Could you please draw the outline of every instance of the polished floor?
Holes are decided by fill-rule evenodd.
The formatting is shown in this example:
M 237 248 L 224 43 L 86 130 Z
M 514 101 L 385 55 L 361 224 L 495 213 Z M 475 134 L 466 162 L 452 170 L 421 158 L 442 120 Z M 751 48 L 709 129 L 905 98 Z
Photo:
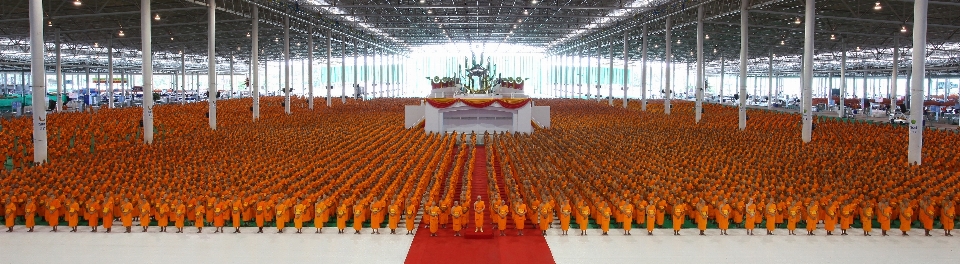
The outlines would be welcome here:
M 82 232 L 74 233 L 64 232 L 50 233 L 48 227 L 38 227 L 34 233 L 27 233 L 24 227 L 18 226 L 13 233 L 0 233 L 0 263 L 307 263 L 403 263 L 414 236 L 400 235 L 370 235 L 367 229 L 361 235 L 345 234 L 339 236 L 334 228 L 325 228 L 323 234 L 314 234 L 312 229 L 304 228 L 305 234 L 293 234 L 289 227 L 284 234 L 274 234 L 275 229 L 265 229 L 266 234 L 255 234 L 256 228 L 242 228 L 242 234 L 214 234 L 212 229 L 205 229 L 203 234 L 196 234 L 194 228 L 188 228 L 186 234 L 162 234 L 155 226 L 148 233 L 112 234 Z M 559 236 L 559 229 L 553 229 L 546 238 L 555 260 L 558 264 L 575 263 L 861 263 L 960 263 L 960 237 L 944 237 L 941 230 L 935 230 L 932 237 L 924 237 L 921 230 L 913 230 L 908 237 L 897 235 L 882 238 L 877 230 L 869 237 L 860 236 L 860 230 L 851 230 L 848 236 L 825 236 L 825 231 L 819 230 L 816 236 L 787 236 L 785 230 L 778 230 L 774 236 L 759 235 L 745 236 L 743 230 L 731 230 L 729 236 L 719 236 L 717 230 L 707 230 L 707 236 L 698 236 L 696 229 L 684 229 L 681 236 L 672 236 L 670 230 L 656 230 L 654 236 L 647 236 L 643 230 L 635 230 L 632 236 L 623 236 L 620 230 L 612 230 L 609 236 L 599 236 L 599 230 L 591 229 L 588 236 L 578 236 L 573 229 L 568 236 Z

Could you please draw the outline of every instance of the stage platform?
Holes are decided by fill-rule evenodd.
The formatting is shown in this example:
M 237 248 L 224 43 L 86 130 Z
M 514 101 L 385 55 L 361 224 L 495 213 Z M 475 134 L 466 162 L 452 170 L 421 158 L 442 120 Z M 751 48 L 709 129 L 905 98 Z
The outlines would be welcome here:
M 420 105 L 406 106 L 405 117 L 405 125 L 408 129 L 423 121 L 425 132 L 443 133 L 458 132 L 484 134 L 482 133 L 509 132 L 532 133 L 534 121 L 539 127 L 550 128 L 550 106 L 535 106 L 535 102 L 529 98 L 504 98 L 497 96 L 468 96 L 470 97 L 446 98 L 429 98 L 422 100 Z

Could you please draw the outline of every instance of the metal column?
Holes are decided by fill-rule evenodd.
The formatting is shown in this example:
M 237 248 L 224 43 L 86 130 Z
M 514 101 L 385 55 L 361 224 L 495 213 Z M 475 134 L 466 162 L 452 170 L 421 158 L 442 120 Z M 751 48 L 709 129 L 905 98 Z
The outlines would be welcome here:
M 805 0 L 806 4 L 805 8 L 804 33 L 804 41 L 802 71 L 802 98 L 801 102 L 802 112 L 802 142 L 809 143 L 812 139 L 812 114 L 811 110 L 813 71 L 814 41 L 815 9 L 815 0 Z
M 291 60 L 290 52 L 289 33 L 290 29 L 289 22 L 289 16 L 284 16 L 284 26 L 283 30 L 284 36 L 283 48 L 284 58 L 283 68 L 284 80 L 283 90 L 284 94 L 284 112 L 289 115 L 291 112 L 291 105 L 290 94 L 291 90 L 290 85 L 290 58 Z
M 925 63 L 927 34 L 927 22 L 928 0 L 915 0 L 914 9 L 914 14 L 912 64 L 911 93 L 912 94 L 910 115 L 908 157 L 908 163 L 917 165 L 921 164 L 922 155 L 923 133 L 923 111 L 921 110 L 923 106 L 923 90 L 922 83 L 925 77 Z
M 671 98 L 672 93 L 670 84 L 671 82 L 671 62 L 672 58 L 671 41 L 671 33 L 672 21 L 671 17 L 667 17 L 665 23 L 665 60 L 665 65 L 664 69 L 665 71 L 663 83 L 664 103 L 664 113 L 668 115 L 671 113 Z
M 35 108 L 32 112 L 33 126 L 33 130 L 34 164 L 41 164 L 47 161 L 48 148 L 47 133 L 47 122 L 46 111 L 39 107 L 47 104 L 45 96 L 35 96 L 46 94 L 46 81 L 44 63 L 43 18 L 42 0 L 29 1 L 30 46 L 31 62 L 30 71 L 32 79 L 32 99 L 32 104 Z
M 647 82 L 648 74 L 647 70 L 648 46 L 648 33 L 647 26 L 645 23 L 642 27 L 642 37 L 641 60 L 641 81 L 641 110 L 646 112 L 647 104 Z
M 142 87 L 143 127 L 144 140 L 145 144 L 152 144 L 154 135 L 153 126 L 153 89 L 152 44 L 151 24 L 152 20 L 150 0 L 141 0 L 141 19 L 142 65 L 142 76 L 143 80 Z
M 741 6 L 740 11 L 741 23 L 740 32 L 741 36 L 740 55 L 739 102 L 739 122 L 738 126 L 740 130 L 744 130 L 746 127 L 746 119 L 747 89 L 747 66 L 749 62 L 748 53 L 748 48 L 749 32 L 748 30 L 749 24 L 747 8 L 750 0 L 741 0 Z
M 697 26 L 696 60 L 696 89 L 695 93 L 696 97 L 695 110 L 695 123 L 699 123 L 702 117 L 702 113 L 704 73 L 703 43 L 704 41 L 703 23 L 704 13 L 704 8 L 702 5 L 698 7 Z

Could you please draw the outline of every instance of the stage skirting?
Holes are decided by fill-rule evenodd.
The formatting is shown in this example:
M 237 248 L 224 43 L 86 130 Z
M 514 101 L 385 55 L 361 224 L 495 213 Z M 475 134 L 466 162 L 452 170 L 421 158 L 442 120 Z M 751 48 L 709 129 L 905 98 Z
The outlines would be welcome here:
M 424 128 L 426 132 L 472 132 L 480 134 L 487 132 L 511 132 L 532 133 L 533 129 L 531 122 L 533 104 L 530 99 L 471 98 L 431 98 L 426 100 L 423 105 L 424 113 Z M 413 117 L 408 117 L 408 122 L 412 122 Z M 411 109 L 411 114 L 415 115 L 415 110 Z

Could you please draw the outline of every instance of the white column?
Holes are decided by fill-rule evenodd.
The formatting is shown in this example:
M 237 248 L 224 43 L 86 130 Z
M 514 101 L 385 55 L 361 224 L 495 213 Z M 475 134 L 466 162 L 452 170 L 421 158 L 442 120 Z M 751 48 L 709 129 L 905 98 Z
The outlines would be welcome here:
M 29 1 L 30 47 L 31 61 L 32 93 L 32 104 L 35 108 L 32 112 L 33 124 L 33 132 L 34 164 L 41 164 L 47 162 L 48 147 L 47 134 L 47 122 L 46 111 L 41 107 L 47 104 L 46 95 L 46 81 L 44 63 L 43 18 L 43 13 L 42 2 L 38 0 Z
M 645 23 L 642 27 L 642 36 L 641 59 L 641 87 L 640 85 L 641 93 L 641 110 L 646 112 L 647 104 L 647 83 L 648 73 L 647 66 L 648 50 L 648 33 L 647 26 Z
M 628 72 L 629 68 L 629 49 L 628 51 L 629 46 L 628 39 L 629 35 L 625 30 L 623 38 L 623 64 L 624 62 L 623 70 L 624 68 L 623 75 L 623 96 L 622 107 L 626 109 L 628 105 L 627 96 L 629 80 L 629 76 Z
M 774 96 L 773 88 L 774 84 L 773 70 L 774 58 L 772 50 L 771 49 L 770 53 L 768 69 L 768 90 L 767 109 L 771 109 L 773 108 Z
M 815 12 L 815 0 L 805 0 L 806 4 L 805 8 L 803 61 L 802 66 L 802 79 L 801 83 L 802 87 L 802 141 L 808 144 L 812 139 L 812 113 L 811 109 L 813 72 L 814 38 Z
M 216 19 L 215 15 L 216 11 L 216 0 L 209 0 L 208 11 L 209 20 L 208 23 L 208 84 L 208 98 L 207 98 L 209 107 L 208 118 L 210 128 L 216 131 L 217 125 L 216 120 L 217 114 L 216 107 L 217 93 L 216 66 L 215 27 Z M 149 17 L 141 19 L 149 20 Z
M 585 70 L 586 71 L 585 76 L 585 86 L 587 91 L 586 94 L 591 94 L 590 89 L 591 91 L 591 80 L 590 76 L 591 70 L 592 57 L 587 54 L 590 51 L 585 51 L 587 52 L 582 52 L 580 53 L 582 57 L 586 57 L 586 64 L 582 66 Z M 585 99 L 589 99 L 588 95 Z
M 838 106 L 838 116 L 843 117 L 844 115 L 846 87 L 846 62 L 847 56 L 845 44 L 841 43 L 842 51 L 841 59 L 840 80 L 840 87 L 839 85 L 840 92 Z
M 704 64 L 703 51 L 704 33 L 703 27 L 704 9 L 703 5 L 698 6 L 697 25 L 697 33 L 696 54 L 697 58 L 696 65 L 696 89 L 695 94 L 696 98 L 695 109 L 695 123 L 699 123 L 702 117 L 703 92 L 704 76 Z
M 356 96 L 360 96 L 357 92 L 359 91 L 358 74 L 358 62 L 359 50 L 357 41 L 355 39 L 354 44 L 354 54 L 353 52 L 354 58 L 353 72 L 354 78 L 354 93 L 358 94 L 353 94 Z
M 370 54 L 370 48 L 366 46 L 364 47 L 363 58 L 363 70 L 364 74 L 363 76 L 364 84 L 362 88 L 361 97 L 365 100 L 367 99 L 367 95 L 369 87 L 370 82 L 369 78 L 369 74 L 370 68 L 367 60 L 368 58 L 368 54 Z
M 895 37 L 894 36 L 895 44 L 893 55 L 892 73 L 891 76 L 889 89 L 889 93 L 888 95 L 891 101 L 890 104 L 890 113 L 895 113 L 897 108 L 897 89 L 899 66 L 900 59 L 899 48 L 899 38 Z
M 150 0 L 141 0 L 141 12 L 140 16 L 141 20 L 142 63 L 143 93 L 142 99 L 143 115 L 143 132 L 145 144 L 152 144 L 153 140 L 153 97 L 152 80 L 153 76 L 152 57 L 152 41 L 151 24 L 152 20 Z
M 258 7 L 254 4 L 252 7 L 252 29 L 251 40 L 252 44 L 251 53 L 251 67 L 252 71 L 251 80 L 251 85 L 253 89 L 252 94 L 252 108 L 253 120 L 256 121 L 259 117 L 259 101 L 260 97 L 259 93 L 260 89 L 259 84 L 259 65 L 260 67 L 259 58 L 259 22 Z
M 748 57 L 748 47 L 749 33 L 748 28 L 749 24 L 747 8 L 749 1 L 745 0 L 741 0 L 740 17 L 741 15 L 741 26 L 740 30 L 741 38 L 740 59 L 739 98 L 739 129 L 743 131 L 746 127 L 746 119 L 747 89 L 747 66 L 749 62 Z
M 671 41 L 671 34 L 672 20 L 669 16 L 666 18 L 665 35 L 665 64 L 664 69 L 665 71 L 663 83 L 664 99 L 664 113 L 668 115 L 671 113 L 671 100 L 672 96 L 671 85 L 671 62 L 672 58 Z
M 346 102 L 346 96 L 347 96 L 345 92 L 346 82 L 346 62 L 347 44 L 345 39 L 341 41 L 342 46 L 341 55 L 341 81 L 342 87 L 341 100 L 344 105 Z
M 290 87 L 290 63 L 291 55 L 290 57 L 289 28 L 290 30 L 289 21 L 289 16 L 284 16 L 284 26 L 283 30 L 284 36 L 283 48 L 284 58 L 283 68 L 284 80 L 284 86 L 283 90 L 284 94 L 284 110 L 287 115 L 291 114 L 290 97 L 291 88 Z
M 229 77 L 230 87 L 230 93 L 227 97 L 233 99 L 234 87 L 234 62 L 235 56 L 231 55 L 229 62 L 229 69 L 230 73 Z
M 720 103 L 722 106 L 723 98 L 724 87 L 725 67 L 725 60 L 723 56 L 724 55 L 721 55 L 720 60 L 720 81 L 718 86 L 719 90 L 719 97 Z
M 575 77 L 577 88 L 576 98 L 582 98 L 584 94 L 582 89 L 583 87 L 583 56 L 583 49 L 581 48 L 576 54 L 578 55 L 573 59 L 577 60 L 575 63 L 576 68 L 575 70 L 576 72 Z
M 371 72 L 370 77 L 372 79 L 371 84 L 372 82 L 372 87 L 370 90 L 371 98 L 375 98 L 378 97 L 378 88 L 379 88 L 377 75 L 378 71 L 377 66 L 377 52 L 375 48 L 373 52 L 370 56 L 371 62 L 369 68 Z
M 181 76 L 181 83 L 180 81 L 181 92 L 183 99 L 181 102 L 181 105 L 185 104 L 186 100 L 186 92 L 185 94 L 186 82 L 185 61 L 185 55 L 182 50 L 180 53 L 181 61 L 181 66 L 180 70 Z
M 601 97 L 600 95 L 601 83 L 602 81 L 600 76 L 601 76 L 602 69 L 601 64 L 602 61 L 601 50 L 602 43 L 598 41 L 596 44 L 597 44 L 596 50 L 597 62 L 597 74 L 596 72 L 597 82 L 596 88 L 597 90 L 595 96 L 596 100 L 599 102 Z
M 327 92 L 326 99 L 326 103 L 327 107 L 332 107 L 332 102 L 331 95 L 333 86 L 332 85 L 332 74 L 331 70 L 332 50 L 332 30 L 330 30 L 327 35 L 326 66 L 326 71 L 327 83 L 326 88 Z
M 911 107 L 910 116 L 908 156 L 908 163 L 913 164 L 920 165 L 922 157 L 923 131 L 923 112 L 922 110 L 924 97 L 922 83 L 925 77 L 925 59 L 926 53 L 928 0 L 915 0 L 914 9 L 914 14 L 912 64 L 911 91 Z
M 614 97 L 612 88 L 613 86 L 614 54 L 614 41 L 612 37 L 608 45 L 609 54 L 609 66 L 608 85 L 609 83 L 608 92 L 608 105 L 613 107 L 613 97 Z
M 308 108 L 313 111 L 314 105 L 313 82 L 313 65 L 314 53 L 315 49 L 314 44 L 313 27 L 309 26 L 307 37 L 308 37 L 308 51 L 307 76 L 308 98 Z
M 56 36 L 56 68 L 55 70 L 57 86 L 56 89 L 57 93 L 56 106 L 56 112 L 63 112 L 63 98 L 64 88 L 63 90 L 64 83 L 62 73 L 62 64 L 61 47 L 59 29 L 57 29 Z M 112 48 L 108 55 L 109 67 L 112 77 Z M 111 109 L 113 104 L 112 89 L 112 80 L 109 85 L 110 95 L 110 107 Z

